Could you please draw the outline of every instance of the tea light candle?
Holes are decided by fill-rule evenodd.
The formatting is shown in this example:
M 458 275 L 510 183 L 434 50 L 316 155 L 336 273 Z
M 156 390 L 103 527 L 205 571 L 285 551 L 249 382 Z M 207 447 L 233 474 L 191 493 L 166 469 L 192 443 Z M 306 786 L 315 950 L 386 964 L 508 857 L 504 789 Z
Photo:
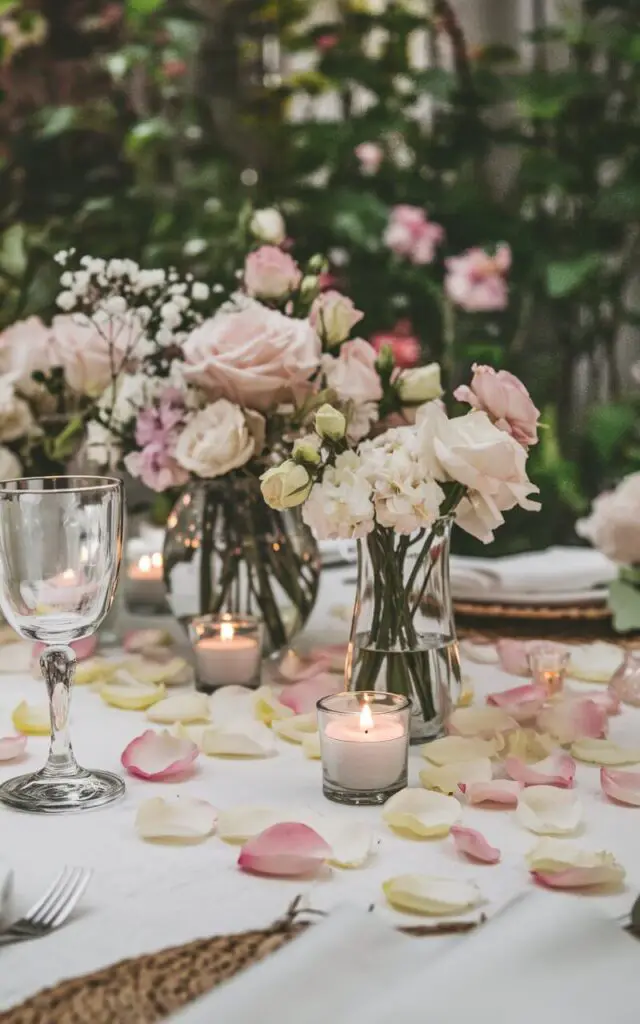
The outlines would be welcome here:
M 229 614 L 221 617 L 203 616 L 191 622 L 190 631 L 196 662 L 197 688 L 207 693 L 221 686 L 232 684 L 250 686 L 259 686 L 260 676 L 261 644 L 260 625 L 252 618 L 233 619 Z
M 570 655 L 566 649 L 554 644 L 546 645 L 542 644 L 531 647 L 528 659 L 534 682 L 543 685 L 550 697 L 562 691 L 567 671 Z
M 145 580 L 153 582 L 163 581 L 163 558 L 161 553 L 157 552 L 150 555 L 146 554 L 141 556 L 138 561 L 129 567 L 128 575 L 131 580 Z
M 331 695 L 318 701 L 318 709 L 325 795 L 330 799 L 347 803 L 380 803 L 406 785 L 409 730 L 409 700 L 398 695 L 372 692 Z
M 126 593 L 127 601 L 133 610 L 140 606 L 146 609 L 165 609 L 166 603 L 163 576 L 163 555 L 159 552 L 143 553 L 127 566 Z

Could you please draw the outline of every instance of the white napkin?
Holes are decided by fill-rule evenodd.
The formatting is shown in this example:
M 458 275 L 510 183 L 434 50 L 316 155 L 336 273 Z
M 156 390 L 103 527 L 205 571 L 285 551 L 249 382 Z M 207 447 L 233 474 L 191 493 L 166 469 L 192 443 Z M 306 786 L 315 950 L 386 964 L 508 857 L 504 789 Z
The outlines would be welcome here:
M 606 584 L 617 576 L 616 565 L 598 551 L 588 548 L 553 547 L 541 552 L 534 552 L 494 559 L 453 556 L 451 560 L 451 575 L 452 591 L 455 597 L 484 597 L 498 600 L 509 595 L 551 592 L 572 593 L 586 591 Z
M 12 870 L 7 863 L 0 859 L 0 921 L 7 911 L 10 896 L 12 888 L 13 874 Z
M 357 560 L 357 542 L 344 540 L 327 540 L 319 542 L 319 548 L 322 566 L 326 568 L 342 565 L 345 563 L 354 564 Z

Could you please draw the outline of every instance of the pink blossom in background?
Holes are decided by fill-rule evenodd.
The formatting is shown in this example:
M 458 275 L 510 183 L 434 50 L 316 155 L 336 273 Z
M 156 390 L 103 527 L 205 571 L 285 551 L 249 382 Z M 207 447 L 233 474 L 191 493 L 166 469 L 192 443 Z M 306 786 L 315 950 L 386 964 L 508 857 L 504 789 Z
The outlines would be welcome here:
M 371 337 L 370 342 L 378 355 L 384 346 L 389 346 L 393 352 L 396 368 L 401 369 L 409 369 L 417 365 L 421 358 L 421 348 L 419 340 L 412 332 L 412 326 L 409 320 L 400 320 L 391 331 L 387 333 L 381 332 Z
M 146 486 L 155 491 L 160 492 L 175 486 L 181 486 L 189 480 L 189 474 L 176 460 L 174 456 L 176 445 L 185 420 L 185 409 L 183 396 L 176 388 L 167 387 L 154 406 L 142 410 L 137 418 L 135 439 L 141 450 L 127 455 L 124 461 L 129 472 L 140 479 Z
M 469 312 L 485 312 L 505 309 L 508 303 L 508 288 L 506 277 L 511 265 L 511 251 L 509 245 L 503 244 L 498 246 L 494 257 L 478 247 L 471 248 L 458 257 L 451 258 L 446 261 L 447 273 L 445 280 L 445 291 L 452 302 Z
M 504 370 L 496 371 L 490 366 L 474 364 L 471 384 L 458 387 L 453 396 L 459 401 L 468 403 L 474 408 L 484 410 L 498 428 L 507 432 L 525 448 L 538 442 L 538 422 L 540 413 L 534 404 L 525 385 L 514 375 Z
M 321 293 L 335 288 L 339 285 L 339 280 L 337 276 L 329 271 L 318 274 L 318 287 Z
M 189 474 L 162 445 L 153 443 L 146 446 L 139 452 L 134 452 L 127 455 L 124 460 L 125 466 L 132 476 L 139 478 L 144 485 L 157 492 L 161 492 L 173 487 L 181 486 L 189 480 Z
M 403 204 L 399 204 L 392 209 L 387 227 L 384 234 L 384 242 L 391 251 L 410 260 L 413 264 L 422 265 L 432 263 L 435 258 L 435 249 L 444 239 L 444 230 L 441 225 L 429 221 L 424 211 L 419 207 Z
M 372 142 L 364 142 L 355 147 L 354 154 L 359 162 L 361 173 L 368 176 L 374 176 L 378 171 L 384 158 L 384 150 L 379 144 Z
M 162 66 L 162 72 L 167 79 L 174 79 L 182 77 L 187 72 L 187 66 L 185 61 L 178 59 L 172 59 L 164 62 Z
M 335 47 L 339 42 L 339 36 L 336 34 L 325 34 L 316 38 L 316 47 L 322 52 L 327 52 Z
M 302 274 L 295 260 L 278 246 L 264 245 L 248 255 L 245 262 L 244 280 L 247 293 L 253 297 L 272 300 L 281 299 L 297 289 L 302 278 Z

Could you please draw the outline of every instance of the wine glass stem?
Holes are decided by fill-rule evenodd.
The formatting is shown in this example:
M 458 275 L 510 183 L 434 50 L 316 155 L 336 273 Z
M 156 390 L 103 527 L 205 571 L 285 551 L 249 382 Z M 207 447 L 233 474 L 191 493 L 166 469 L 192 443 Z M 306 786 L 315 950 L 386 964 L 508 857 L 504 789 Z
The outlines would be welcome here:
M 73 753 L 69 732 L 69 711 L 72 685 L 76 664 L 75 652 L 68 646 L 61 645 L 47 647 L 40 657 L 40 664 L 47 687 L 50 707 L 51 729 L 51 742 L 48 760 L 43 772 L 48 775 L 69 776 L 78 773 L 78 766 Z

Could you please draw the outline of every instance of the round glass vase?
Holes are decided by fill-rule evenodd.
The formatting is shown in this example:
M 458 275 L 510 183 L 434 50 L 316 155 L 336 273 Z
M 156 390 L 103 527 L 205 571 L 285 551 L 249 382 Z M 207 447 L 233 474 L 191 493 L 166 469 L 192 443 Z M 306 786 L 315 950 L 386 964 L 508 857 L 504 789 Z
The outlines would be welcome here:
M 357 587 L 345 673 L 346 687 L 351 690 L 375 690 L 402 695 L 411 699 L 410 743 L 419 743 L 442 735 L 447 716 L 458 700 L 461 690 L 461 675 L 450 590 L 450 541 L 453 517 L 443 517 L 428 529 L 405 537 L 380 526 L 358 543 Z
M 192 482 L 182 493 L 168 517 L 163 556 L 164 575 L 168 604 L 176 618 L 187 626 L 194 616 L 227 613 L 258 618 L 264 624 L 264 654 L 274 654 L 284 649 L 309 618 L 317 596 L 320 568 L 318 548 L 312 534 L 303 523 L 298 509 L 278 513 L 267 506 L 261 495 L 258 476 L 231 473 L 215 480 Z

